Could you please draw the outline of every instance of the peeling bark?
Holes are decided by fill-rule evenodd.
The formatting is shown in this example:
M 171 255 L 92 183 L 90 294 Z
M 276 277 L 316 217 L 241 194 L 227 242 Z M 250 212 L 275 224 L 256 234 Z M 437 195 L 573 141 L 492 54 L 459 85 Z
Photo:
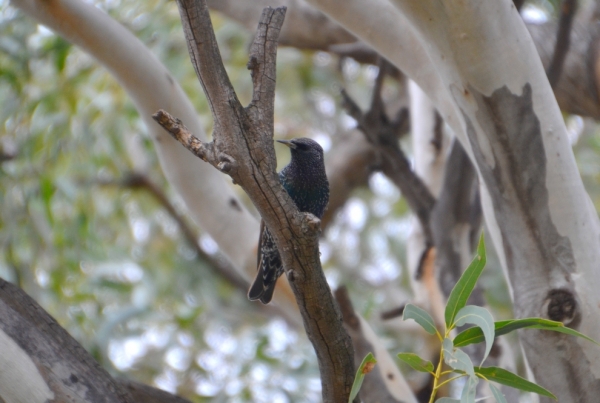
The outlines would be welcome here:
M 539 121 L 533 108 L 531 85 L 525 84 L 521 95 L 512 93 L 508 88 L 502 87 L 489 96 L 478 93 L 473 87 L 470 92 L 482 113 L 475 114 L 479 124 L 487 135 L 488 144 L 484 149 L 469 117 L 464 114 L 469 141 L 482 178 L 489 192 L 499 226 L 506 263 L 514 293 L 516 317 L 543 317 L 561 321 L 576 329 L 580 323 L 581 313 L 575 285 L 571 277 L 577 270 L 571 240 L 559 233 L 553 221 L 546 184 L 547 176 L 547 160 Z M 537 382 L 555 392 L 565 391 L 579 402 L 594 402 L 600 392 L 600 381 L 582 363 L 586 361 L 585 355 L 577 341 L 571 337 L 551 332 L 523 331 L 520 335 Z M 559 360 L 563 365 L 547 365 Z M 550 349 L 541 345 L 555 346 Z M 531 283 L 531 288 L 522 286 Z

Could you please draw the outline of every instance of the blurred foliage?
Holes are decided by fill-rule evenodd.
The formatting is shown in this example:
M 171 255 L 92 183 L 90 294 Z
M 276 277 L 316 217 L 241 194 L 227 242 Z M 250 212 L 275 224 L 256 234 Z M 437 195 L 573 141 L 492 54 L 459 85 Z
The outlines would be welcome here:
M 194 401 L 267 402 L 320 401 L 320 383 L 314 353 L 302 330 L 290 327 L 284 320 L 265 315 L 261 305 L 249 303 L 244 295 L 212 274 L 208 262 L 200 261 L 181 235 L 176 223 L 147 192 L 122 187 L 120 180 L 134 169 L 142 169 L 183 212 L 182 203 L 163 177 L 151 142 L 131 101 L 109 74 L 90 57 L 0 0 L 0 177 L 0 276 L 18 284 L 44 307 L 112 373 L 122 374 L 182 395 Z M 368 188 L 357 190 L 324 234 L 321 250 L 327 277 L 332 286 L 347 284 L 358 311 L 370 318 L 393 350 L 416 342 L 414 334 L 398 337 L 396 324 L 382 324 L 377 313 L 402 304 L 410 297 L 406 269 L 406 240 L 412 227 L 406 204 L 397 189 L 382 174 L 373 175 Z M 338 134 L 354 126 L 354 122 L 340 110 L 338 92 L 343 84 L 362 107 L 366 107 L 377 68 L 339 59 L 327 53 L 281 48 L 278 57 L 278 82 L 275 126 L 278 137 L 312 136 L 327 150 L 335 146 Z M 209 133 L 212 124 L 206 101 L 188 58 L 175 2 L 163 0 L 135 1 L 104 0 L 94 3 L 138 36 L 167 67 L 193 101 Z M 215 12 L 213 22 L 226 66 L 242 103 L 250 101 L 251 83 L 246 64 L 251 34 Z M 597 163 L 600 146 L 597 136 L 589 134 L 577 146 L 582 173 L 597 206 L 600 201 L 600 167 Z M 504 318 L 510 315 L 510 304 L 498 264 L 494 262 L 483 280 L 489 298 Z M 403 90 L 391 81 L 384 92 L 385 99 L 397 99 Z M 279 167 L 287 164 L 290 152 L 279 146 Z M 209 237 L 202 234 L 201 241 L 207 250 L 215 249 Z

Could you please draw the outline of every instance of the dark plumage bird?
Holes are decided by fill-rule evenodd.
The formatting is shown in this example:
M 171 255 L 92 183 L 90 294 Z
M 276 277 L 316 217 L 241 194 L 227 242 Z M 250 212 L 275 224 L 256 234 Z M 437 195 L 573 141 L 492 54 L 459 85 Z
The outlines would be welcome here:
M 322 218 L 329 199 L 329 184 L 326 176 L 322 147 L 316 142 L 307 138 L 297 138 L 289 141 L 283 140 L 276 140 L 291 148 L 291 161 L 279 174 L 279 178 L 282 185 L 301 212 L 309 212 L 317 217 Z M 284 271 L 280 255 L 271 234 L 261 220 L 260 238 L 258 250 L 258 273 L 249 291 L 248 296 L 250 300 L 260 300 L 264 305 L 271 301 L 277 280 Z

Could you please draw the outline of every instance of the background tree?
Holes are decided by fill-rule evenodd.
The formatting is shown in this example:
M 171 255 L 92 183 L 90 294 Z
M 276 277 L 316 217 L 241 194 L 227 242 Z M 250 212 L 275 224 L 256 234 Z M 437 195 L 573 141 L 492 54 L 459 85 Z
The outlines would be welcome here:
M 133 104 L 112 78 L 87 55 L 6 4 L 2 4 L 2 77 L 3 131 L 2 276 L 17 283 L 46 309 L 107 368 L 184 395 L 256 401 L 319 400 L 320 390 L 313 353 L 304 341 L 289 291 L 278 293 L 275 307 L 261 307 L 244 300 L 245 281 L 253 271 L 258 221 L 246 199 L 219 173 L 194 158 L 149 119 L 161 106 L 181 118 L 196 135 L 212 128 L 209 118 L 197 118 L 186 97 L 205 115 L 208 109 L 189 64 L 174 3 L 97 3 L 95 7 L 73 1 L 46 3 L 18 0 L 13 4 L 97 58 L 128 92 Z M 597 220 L 588 207 L 566 144 L 567 138 L 530 41 L 510 3 L 456 19 L 457 8 L 448 5 L 444 19 L 433 9 L 399 2 L 401 13 L 391 4 L 376 1 L 369 12 L 348 2 L 345 15 L 334 1 L 317 4 L 355 32 L 351 34 L 303 2 L 291 2 L 280 42 L 291 47 L 280 49 L 275 128 L 281 137 L 311 136 L 325 144 L 333 198 L 320 251 L 330 285 L 347 285 L 356 309 L 382 335 L 390 336 L 392 353 L 424 336 L 400 330 L 397 321 L 380 322 L 378 313 L 404 304 L 419 285 L 406 268 L 406 242 L 411 226 L 407 211 L 416 204 L 377 171 L 385 170 L 389 147 L 379 137 L 352 130 L 356 123 L 340 108 L 339 90 L 343 85 L 364 111 L 377 111 L 377 101 L 368 105 L 378 68 L 364 63 L 377 63 L 377 54 L 354 39 L 358 36 L 419 83 L 477 164 L 484 181 L 484 207 L 501 260 L 508 271 L 518 315 L 544 315 L 550 305 L 561 320 L 596 338 L 593 296 L 572 279 L 580 278 L 593 290 L 594 228 Z M 494 174 L 484 174 L 485 163 L 474 152 L 490 116 L 502 116 L 501 122 L 535 114 L 543 136 L 521 133 L 518 138 L 539 139 L 510 149 L 531 151 L 516 155 L 511 183 L 529 168 L 534 182 L 548 185 L 551 215 L 511 221 L 515 208 L 523 213 L 545 210 L 529 202 L 544 202 L 537 187 L 522 203 L 494 206 Z M 593 367 L 582 364 L 568 366 L 547 364 L 584 362 L 595 354 L 576 343 L 549 336 L 543 341 L 525 338 L 525 348 L 537 381 L 562 395 L 560 401 L 591 401 L 596 394 Z M 595 14 L 584 8 L 573 25 L 571 46 L 554 93 L 564 111 L 594 118 L 598 115 L 594 53 L 597 40 Z M 253 36 L 231 20 L 254 30 L 263 6 L 278 5 L 230 1 L 210 5 L 222 11 L 214 19 L 222 53 L 240 99 L 248 103 L 252 87 L 246 71 L 247 45 Z M 431 104 L 412 87 L 410 94 L 413 142 L 432 154 L 413 153 L 416 169 L 437 199 L 443 163 L 449 141 L 440 131 Z M 582 137 L 575 149 L 589 193 L 596 195 L 595 139 L 590 133 Z M 390 117 L 407 104 L 405 82 L 393 71 L 382 90 Z M 554 52 L 555 23 L 528 25 L 544 63 L 548 66 Z M 484 118 L 461 104 L 447 92 L 448 84 L 460 81 L 479 103 L 492 99 Z M 553 239 L 517 238 L 519 221 L 535 226 L 553 221 L 558 231 L 537 230 Z M 505 83 L 525 110 L 503 112 L 507 107 L 491 94 Z M 468 23 L 486 21 L 492 14 L 508 32 L 484 42 L 469 39 L 486 37 L 486 28 Z M 507 315 L 507 299 L 501 286 L 486 287 L 487 300 Z M 463 232 L 455 245 L 467 255 L 468 235 L 478 224 L 455 220 Z M 185 229 L 184 202 L 191 217 L 201 226 L 200 249 L 192 241 L 196 229 Z M 548 159 L 552 148 L 564 158 L 549 164 L 537 160 L 541 140 Z M 548 355 L 561 342 L 572 361 Z M 480 135 L 471 141 L 462 109 Z M 519 163 L 521 157 L 535 161 L 534 166 L 548 166 L 546 173 Z M 432 299 L 426 287 L 415 295 L 426 306 Z M 146 47 L 162 62 L 187 94 L 180 90 Z M 127 25 L 143 45 L 104 13 Z M 552 13 L 535 3 L 526 13 Z M 526 82 L 530 83 L 534 109 L 528 108 Z M 428 174 L 418 170 L 428 168 L 427 157 L 439 164 Z M 431 15 L 438 25 L 424 27 L 423 15 Z M 412 262 L 419 262 L 421 251 L 411 246 Z M 538 127 L 523 117 L 517 127 Z M 492 273 L 487 284 L 498 284 L 499 273 Z M 500 133 L 516 133 L 516 126 L 507 125 Z M 508 200 L 519 200 L 519 183 Z M 476 46 L 489 45 L 485 58 Z M 423 381 L 413 377 L 412 386 L 417 390 Z M 573 388 L 555 386 L 564 378 Z M 534 249 L 543 260 L 531 263 Z M 518 245 L 508 259 L 507 245 Z M 515 257 L 514 251 L 528 251 L 527 256 Z M 508 49 L 517 39 L 523 48 Z M 582 118 L 569 117 L 575 128 Z M 545 349 L 542 357 L 535 352 L 538 345 Z M 563 253 L 575 249 L 573 260 Z M 433 44 L 426 50 L 414 43 Z M 563 301 L 576 309 L 565 311 Z M 557 210 L 566 217 L 556 221 Z

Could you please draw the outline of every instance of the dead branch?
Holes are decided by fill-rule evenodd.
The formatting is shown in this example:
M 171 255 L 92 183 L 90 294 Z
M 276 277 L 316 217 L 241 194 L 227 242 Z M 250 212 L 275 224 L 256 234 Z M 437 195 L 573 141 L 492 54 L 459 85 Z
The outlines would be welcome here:
M 358 127 L 365 135 L 368 140 L 376 149 L 378 153 L 379 167 L 384 174 L 399 188 L 412 210 L 419 220 L 424 232 L 426 245 L 432 245 L 432 238 L 429 224 L 431 211 L 435 202 L 435 199 L 425 184 L 413 171 L 407 158 L 400 147 L 398 141 L 400 134 L 406 132 L 408 128 L 408 113 L 406 109 L 401 109 L 392 121 L 387 115 L 381 93 L 383 82 L 386 72 L 388 62 L 383 61 L 380 65 L 380 70 L 375 83 L 370 109 L 365 114 L 343 89 L 342 91 L 343 106 L 347 111 L 357 122 Z

